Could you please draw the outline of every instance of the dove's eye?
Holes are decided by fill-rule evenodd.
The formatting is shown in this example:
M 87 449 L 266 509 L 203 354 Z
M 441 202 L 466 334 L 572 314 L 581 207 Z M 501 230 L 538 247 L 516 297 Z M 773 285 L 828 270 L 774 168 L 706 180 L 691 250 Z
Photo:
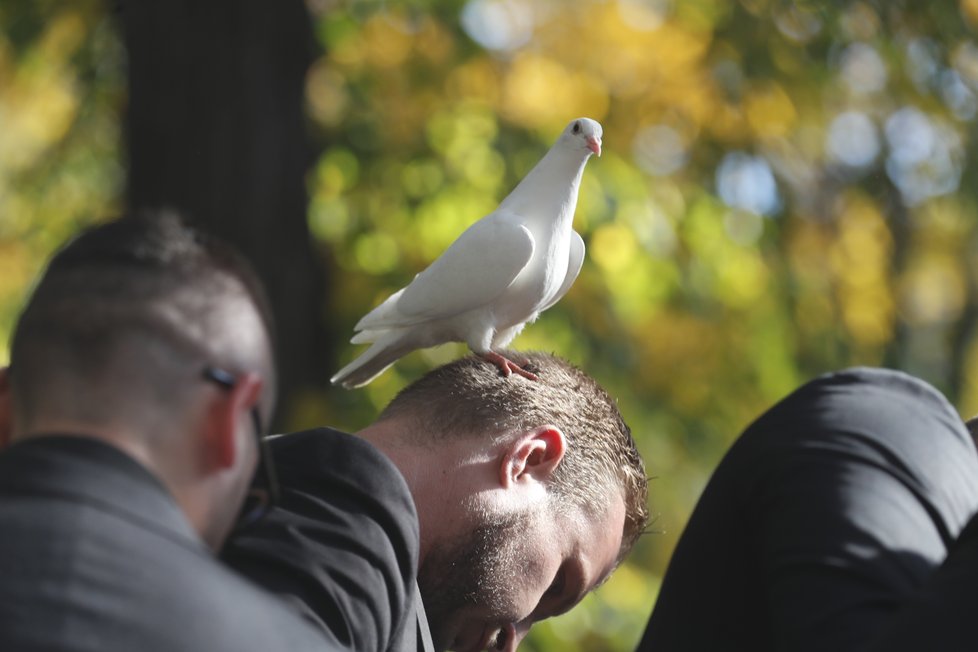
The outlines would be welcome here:
M 576 134 L 580 133 L 581 129 L 581 126 L 579 121 L 575 121 L 572 128 L 572 133 Z

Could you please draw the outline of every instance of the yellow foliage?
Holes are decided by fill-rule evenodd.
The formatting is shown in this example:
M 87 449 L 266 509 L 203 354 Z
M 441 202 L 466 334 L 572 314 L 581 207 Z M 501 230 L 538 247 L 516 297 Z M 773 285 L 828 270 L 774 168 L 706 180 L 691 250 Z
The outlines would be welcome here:
M 972 27 L 973 28 L 978 28 L 978 0 L 960 0 L 961 13 Z
M 747 309 L 767 291 L 768 271 L 766 265 L 756 251 L 744 248 L 730 248 L 725 250 L 718 261 L 717 292 L 721 300 L 730 307 Z
M 830 255 L 831 267 L 839 287 L 838 293 L 844 322 L 853 338 L 862 344 L 879 345 L 891 338 L 894 308 L 889 280 L 889 267 L 892 244 L 890 234 L 882 215 L 874 202 L 863 196 L 854 195 L 845 202 L 840 215 L 838 240 L 833 244 Z
M 39 262 L 31 260 L 30 252 L 22 241 L 13 239 L 0 239 L 0 303 L 18 303 L 23 299 L 34 275 L 39 270 Z
M 584 115 L 600 121 L 607 114 L 609 100 L 604 85 L 590 75 L 577 71 L 568 70 L 555 60 L 548 57 L 527 53 L 517 57 L 508 71 L 504 82 L 502 112 L 512 121 L 531 127 L 540 127 Z
M 764 233 L 765 217 L 752 212 L 736 209 L 726 211 L 723 220 L 724 230 L 729 238 L 737 244 L 746 247 L 755 245 Z
M 314 195 L 325 198 L 337 197 L 355 185 L 359 178 L 359 162 L 353 153 L 344 148 L 336 147 L 327 152 L 319 162 L 312 177 L 310 190 Z
M 416 159 L 406 164 L 403 169 L 402 176 L 402 182 L 404 190 L 409 197 L 416 198 L 433 195 L 442 185 L 445 176 L 442 166 L 432 159 Z
M 742 6 L 748 11 L 756 16 L 759 16 L 770 12 L 771 8 L 772 0 L 741 0 Z
M 14 70 L 0 72 L 0 78 L 10 79 L 8 85 L 0 87 L 0 114 L 3 124 L 3 136 L 0 140 L 0 177 L 31 165 L 52 144 L 64 136 L 75 117 L 78 101 L 75 81 L 66 68 L 79 44 L 84 31 L 84 23 L 74 11 L 66 10 L 51 19 L 42 36 L 24 57 L 24 64 Z M 0 66 L 10 65 L 15 62 L 2 56 Z
M 328 242 L 342 241 L 347 237 L 351 229 L 351 218 L 348 203 L 341 199 L 313 195 L 310 204 L 308 221 L 311 233 L 318 239 Z
M 809 286 L 798 292 L 793 314 L 793 323 L 798 330 L 800 338 L 809 338 L 817 334 L 828 331 L 834 326 L 835 318 L 835 309 L 830 295 L 819 288 Z
M 448 158 L 462 158 L 469 147 L 485 147 L 498 134 L 498 127 L 495 115 L 482 104 L 465 103 L 456 106 L 449 110 L 443 110 L 436 112 L 427 119 L 426 126 L 427 140 L 434 149 L 442 153 Z
M 412 226 L 413 249 L 415 254 L 419 256 L 419 262 L 425 266 L 439 256 L 467 227 L 496 208 L 497 202 L 494 196 L 476 192 L 474 188 L 453 186 L 424 201 L 416 210 Z
M 707 262 L 715 260 L 725 246 L 724 226 L 723 222 L 727 211 L 719 202 L 705 195 L 700 195 L 692 204 L 680 224 L 683 239 L 691 252 L 699 259 Z
M 397 242 L 390 234 L 383 231 L 375 231 L 361 235 L 353 244 L 353 249 L 357 264 L 361 269 L 369 274 L 380 274 L 388 272 L 396 267 L 400 261 L 400 257 Z
M 793 103 L 786 93 L 777 83 L 764 83 L 750 89 L 744 101 L 745 110 L 747 121 L 758 138 L 762 140 L 786 135 L 794 126 L 797 116 Z
M 963 363 L 961 367 L 964 376 L 962 392 L 960 400 L 960 411 L 963 418 L 968 419 L 978 415 L 978 339 L 972 339 L 965 351 Z
M 966 299 L 967 289 L 961 262 L 945 252 L 931 251 L 918 253 L 908 264 L 906 270 L 900 280 L 900 300 L 901 316 L 912 325 L 924 325 L 938 323 L 950 323 L 960 317 Z
M 670 217 L 657 202 L 649 201 L 642 202 L 630 200 L 621 202 L 616 218 L 618 222 L 627 225 L 641 245 L 647 255 L 662 257 L 668 257 L 674 252 L 677 240 L 674 226 Z
M 601 597 L 607 601 L 613 608 L 626 611 L 635 605 L 650 604 L 654 595 L 658 592 L 659 585 L 658 578 L 654 578 L 631 565 L 625 564 L 614 573 L 600 592 Z
M 355 74 L 361 71 L 366 62 L 366 53 L 361 32 L 355 32 L 347 35 L 333 44 L 328 54 L 329 61 L 349 74 Z
M 520 335 L 516 346 L 557 351 L 579 363 L 613 391 L 656 475 L 651 501 L 669 534 L 639 547 L 634 566 L 624 565 L 601 592 L 555 626 L 528 637 L 530 650 L 633 650 L 638 636 L 606 614 L 626 612 L 638 628 L 647 614 L 672 543 L 714 464 L 740 427 L 807 376 L 831 368 L 896 358 L 894 331 L 924 329 L 942 343 L 975 302 L 975 197 L 968 178 L 945 195 L 908 205 L 885 165 L 890 146 L 866 169 L 840 170 L 825 163 L 827 128 L 839 112 L 858 109 L 876 122 L 883 143 L 886 117 L 898 106 L 915 106 L 960 142 L 947 164 L 967 172 L 974 140 L 967 111 L 978 75 L 978 51 L 965 27 L 951 36 L 926 32 L 933 12 L 978 26 L 978 0 L 916 9 L 913 2 L 889 9 L 884 21 L 872 2 L 855 2 L 842 7 L 761 0 L 582 0 L 529 2 L 533 39 L 510 50 L 480 51 L 454 18 L 460 5 L 327 2 L 319 26 L 326 53 L 308 69 L 305 101 L 326 149 L 307 175 L 310 232 L 333 252 L 331 314 L 338 324 L 350 325 L 436 258 L 470 224 L 492 210 L 573 116 L 589 115 L 605 125 L 605 155 L 586 168 L 575 223 L 589 247 L 581 275 L 566 297 Z M 119 118 L 99 81 L 79 73 L 105 3 L 85 0 L 51 8 L 31 42 L 0 34 L 0 338 L 6 338 L 19 303 L 44 260 L 69 232 L 118 200 Z M 465 345 L 450 345 L 413 353 L 360 392 L 303 393 L 287 407 L 297 425 L 361 426 L 405 384 L 433 366 L 465 354 Z M 731 149 L 765 156 L 774 168 L 785 211 L 771 218 L 729 210 L 715 194 L 715 167 Z M 857 41 L 879 48 L 893 82 L 876 95 L 860 94 L 839 84 L 831 53 Z M 914 36 L 933 40 L 941 69 L 959 74 L 964 87 L 954 90 L 947 74 L 922 83 L 908 67 L 907 43 L 886 31 L 891 24 L 914 25 Z M 960 398 L 967 414 L 978 411 L 978 343 L 977 339 L 966 349 Z M 779 17 L 797 9 L 820 22 L 815 31 L 797 39 Z M 660 177 L 635 161 L 681 151 L 682 165 Z M 670 151 L 636 137 L 664 125 L 677 135 Z M 344 362 L 364 349 L 343 342 L 336 345 Z
M 307 76 L 306 89 L 306 96 L 307 104 L 311 117 L 322 124 L 329 126 L 338 125 L 346 115 L 349 107 L 349 97 L 346 87 L 346 81 L 342 75 L 330 65 L 329 61 L 325 59 L 320 59 L 312 65 Z
M 474 58 L 454 67 L 448 71 L 445 84 L 445 91 L 450 99 L 477 102 L 487 106 L 495 106 L 499 103 L 501 94 L 501 83 L 500 74 L 495 63 L 487 57 L 482 56 Z
M 843 321 L 856 342 L 869 345 L 882 345 L 892 338 L 892 325 L 893 305 L 891 295 L 884 289 L 874 286 L 863 290 L 857 290 L 853 288 L 842 288 L 841 299 L 843 306 Z
M 59 61 L 64 62 L 77 50 L 84 40 L 88 27 L 80 15 L 74 11 L 63 11 L 47 21 L 47 28 L 36 45 L 35 56 L 43 57 L 47 60 Z
M 495 192 L 497 188 L 503 179 L 505 172 L 505 162 L 497 152 L 489 148 L 490 147 L 473 147 L 464 151 L 464 155 L 460 157 L 455 162 L 466 180 L 474 187 L 490 192 Z
M 624 324 L 629 326 L 647 319 L 649 313 L 655 311 L 657 307 L 665 303 L 676 294 L 679 287 L 678 279 L 675 268 L 666 261 L 653 259 L 647 256 L 634 256 L 629 265 L 613 276 L 609 275 L 608 284 L 611 289 L 611 302 L 615 309 L 616 317 Z
M 624 24 L 638 31 L 650 31 L 659 28 L 666 19 L 667 8 L 664 4 L 657 6 L 653 3 L 645 2 L 638 0 L 618 0 L 617 9 Z
M 366 61 L 371 65 L 378 68 L 395 68 L 403 64 L 411 52 L 413 40 L 408 27 L 402 18 L 390 12 L 373 14 L 367 21 L 362 30 L 363 47 Z
M 441 23 L 427 15 L 422 21 L 413 42 L 418 53 L 432 64 L 440 65 L 447 63 L 454 53 L 455 49 L 455 44 L 452 36 Z
M 614 95 L 623 98 L 631 98 L 657 90 L 660 85 L 688 77 L 701 62 L 708 49 L 712 36 L 709 31 L 690 29 L 683 24 L 673 21 L 666 21 L 650 29 L 628 20 L 629 14 L 622 11 L 618 3 L 589 3 L 581 9 L 577 20 L 566 24 L 555 24 L 552 32 L 541 35 L 549 53 L 576 69 L 590 69 L 603 81 Z M 674 100 L 683 101 L 679 95 Z
M 630 229 L 619 223 L 604 224 L 593 232 L 590 244 L 590 250 L 592 259 L 607 272 L 614 273 L 619 271 L 631 263 L 638 250 L 634 234 Z
M 560 307 L 543 312 L 538 322 L 539 326 L 535 327 L 525 328 L 509 347 L 520 350 L 562 351 L 564 356 L 570 360 L 580 360 L 585 353 L 585 349 L 582 345 L 580 334 L 580 324 L 575 317 L 571 320 L 567 320 L 567 311 L 572 304 L 577 305 L 574 294 L 570 294 L 562 300 Z M 575 293 L 575 287 L 569 293 Z
M 914 246 L 920 248 L 951 250 L 958 254 L 965 254 L 959 249 L 965 244 L 974 225 L 974 212 L 972 207 L 962 203 L 959 197 L 949 196 L 933 199 L 922 206 L 913 214 L 915 231 Z
M 722 326 L 696 316 L 672 310 L 646 315 L 644 322 L 634 324 L 631 337 L 642 344 L 639 361 L 639 372 L 642 383 L 647 385 L 654 395 L 668 399 L 681 413 L 694 414 L 707 404 L 713 383 L 713 370 L 723 346 Z M 680 369 L 687 382 L 675 383 L 675 373 Z
M 882 21 L 875 7 L 864 1 L 852 3 L 845 9 L 841 24 L 852 40 L 870 41 L 876 37 L 880 30 Z
M 830 248 L 833 237 L 828 225 L 805 220 L 794 222 L 788 242 L 788 256 L 794 272 L 807 283 L 823 283 L 827 288 L 829 281 L 829 277 L 826 273 Z

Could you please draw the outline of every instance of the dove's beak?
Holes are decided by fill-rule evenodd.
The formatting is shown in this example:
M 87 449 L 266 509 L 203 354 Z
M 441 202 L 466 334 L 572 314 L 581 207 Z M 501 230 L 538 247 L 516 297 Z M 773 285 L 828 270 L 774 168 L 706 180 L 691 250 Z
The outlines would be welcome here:
M 587 147 L 595 154 L 600 157 L 601 153 L 601 141 L 598 137 L 594 136 L 589 136 L 586 140 Z

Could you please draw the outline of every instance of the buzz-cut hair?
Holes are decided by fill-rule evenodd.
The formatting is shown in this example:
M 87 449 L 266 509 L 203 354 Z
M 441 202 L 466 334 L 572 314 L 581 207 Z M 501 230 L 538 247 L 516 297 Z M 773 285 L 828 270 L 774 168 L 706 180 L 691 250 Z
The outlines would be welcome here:
M 247 333 L 235 333 L 234 320 L 243 310 L 256 312 L 263 333 L 259 334 L 270 352 L 273 322 L 262 287 L 248 263 L 231 247 L 191 225 L 171 211 L 154 211 L 126 217 L 89 228 L 65 245 L 51 260 L 17 323 L 10 345 L 10 374 L 12 394 L 17 410 L 27 418 L 55 407 L 71 418 L 98 419 L 114 410 L 125 410 L 125 397 L 138 393 L 164 402 L 198 377 L 201 365 L 250 366 L 268 358 L 241 343 L 255 340 L 255 327 Z
M 621 557 L 627 552 L 648 526 L 648 481 L 643 463 L 629 428 L 623 419 L 616 402 L 594 379 L 572 364 L 555 355 L 539 352 L 509 353 L 529 361 L 525 368 L 538 376 L 536 381 L 516 376 L 502 377 L 497 367 L 476 356 L 470 355 L 435 369 L 402 390 L 381 413 L 379 420 L 405 419 L 419 443 L 455 436 L 478 436 L 494 440 L 545 425 L 554 425 L 563 432 L 567 441 L 566 451 L 552 478 L 552 490 L 555 497 L 592 515 L 606 509 L 610 496 L 619 493 L 624 500 L 626 511 Z

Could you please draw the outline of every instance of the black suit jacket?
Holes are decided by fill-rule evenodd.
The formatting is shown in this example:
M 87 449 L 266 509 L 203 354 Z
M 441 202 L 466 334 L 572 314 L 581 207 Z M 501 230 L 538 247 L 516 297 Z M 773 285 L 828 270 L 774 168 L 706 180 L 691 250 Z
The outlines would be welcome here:
M 958 415 L 937 390 L 905 374 L 880 369 L 854 369 L 817 378 L 783 400 L 748 428 L 723 459 L 703 493 L 676 548 L 639 651 L 845 652 L 862 650 L 892 623 L 901 606 L 917 593 L 947 554 L 949 548 L 978 506 L 978 454 Z M 916 649 L 950 649 L 924 646 Z
M 873 652 L 918 652 L 926 650 L 945 652 L 973 652 L 978 646 L 978 627 L 975 622 L 978 611 L 978 517 L 973 517 L 953 545 L 945 562 L 925 583 L 923 587 L 912 595 L 883 630 L 872 648 Z
M 202 543 L 162 484 L 140 465 L 116 449 L 88 438 L 51 436 L 19 442 L 0 454 L 0 650 L 23 652 L 178 652 L 306 651 L 335 649 L 322 634 L 279 601 L 223 566 Z
M 322 428 L 274 437 L 270 443 L 282 490 L 281 504 L 257 525 L 232 537 L 222 555 L 230 565 L 268 589 L 286 597 L 345 647 L 358 652 L 402 652 L 433 649 L 416 584 L 419 544 L 418 522 L 413 498 L 401 474 L 388 458 L 363 439 L 332 429 Z

